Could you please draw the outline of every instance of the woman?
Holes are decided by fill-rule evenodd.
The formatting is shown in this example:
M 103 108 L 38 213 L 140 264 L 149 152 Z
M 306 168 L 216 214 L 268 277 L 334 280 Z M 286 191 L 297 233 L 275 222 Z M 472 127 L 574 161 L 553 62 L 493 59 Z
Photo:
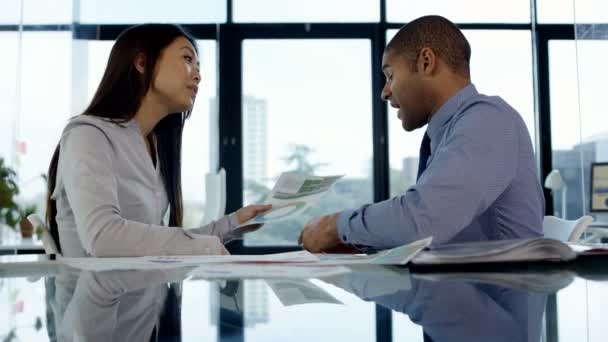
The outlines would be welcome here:
M 47 220 L 53 236 L 64 256 L 120 256 L 228 254 L 221 241 L 238 225 L 269 209 L 271 206 L 249 206 L 206 226 L 188 231 L 181 229 L 183 214 L 181 186 L 181 141 L 184 122 L 191 112 L 201 79 L 195 41 L 178 26 L 166 24 L 147 24 L 132 27 L 121 34 L 112 49 L 104 75 L 92 101 L 83 114 L 71 119 L 64 131 L 49 168 L 49 195 L 47 203 Z

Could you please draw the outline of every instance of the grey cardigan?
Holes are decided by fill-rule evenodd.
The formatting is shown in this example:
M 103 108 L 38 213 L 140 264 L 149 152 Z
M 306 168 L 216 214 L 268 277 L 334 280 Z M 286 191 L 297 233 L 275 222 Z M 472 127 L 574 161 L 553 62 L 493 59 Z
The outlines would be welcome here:
M 63 257 L 97 256 L 197 255 L 202 254 L 218 254 L 224 250 L 222 240 L 238 225 L 234 214 L 226 216 L 205 226 L 187 231 L 181 228 L 164 226 L 163 221 L 168 209 L 168 201 L 159 168 L 154 166 L 150 158 L 138 123 L 134 119 L 122 125 L 91 116 L 81 115 L 70 120 L 62 135 L 56 182 L 52 197 L 57 203 L 57 221 Z

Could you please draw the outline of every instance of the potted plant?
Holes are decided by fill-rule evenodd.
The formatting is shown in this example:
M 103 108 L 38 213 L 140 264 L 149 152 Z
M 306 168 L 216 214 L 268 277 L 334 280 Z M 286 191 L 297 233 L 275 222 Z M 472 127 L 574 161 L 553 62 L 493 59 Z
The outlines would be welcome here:
M 26 218 L 31 214 L 36 213 L 37 209 L 35 205 L 31 205 L 19 209 L 19 215 L 20 219 L 19 223 L 21 234 L 23 238 L 32 238 L 35 231 L 40 238 L 40 231 L 41 227 L 34 227 L 30 221 Z
M 14 229 L 14 228 L 20 220 L 21 216 L 18 204 L 14 201 L 14 197 L 20 192 L 16 180 L 16 174 L 13 169 L 5 165 L 4 159 L 0 157 L 0 223 L 10 227 Z
M 16 174 L 14 170 L 6 165 L 4 159 L 0 157 L 0 225 L 4 225 L 14 230 L 19 227 L 23 238 L 31 238 L 35 232 L 39 238 L 42 232 L 42 227 L 33 227 L 27 218 L 31 214 L 35 213 L 37 209 L 35 205 L 31 205 L 21 206 L 14 201 L 15 197 L 19 192 L 19 188 L 16 181 Z

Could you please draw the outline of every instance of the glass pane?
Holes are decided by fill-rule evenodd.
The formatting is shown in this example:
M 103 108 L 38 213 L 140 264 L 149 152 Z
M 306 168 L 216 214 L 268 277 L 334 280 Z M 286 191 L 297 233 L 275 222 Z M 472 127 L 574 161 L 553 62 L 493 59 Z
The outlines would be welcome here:
M 72 37 L 71 32 L 24 32 L 23 36 L 22 55 L 18 62 L 17 68 L 19 75 L 18 81 L 20 92 L 16 94 L 17 107 L 16 113 L 17 125 L 16 148 L 13 152 L 16 164 L 16 170 L 19 177 L 20 193 L 20 202 L 27 205 L 36 205 L 39 214 L 44 214 L 45 209 L 46 183 L 41 175 L 46 174 L 51 157 L 67 119 L 71 116 L 71 67 Z
M 576 41 L 549 41 L 550 65 L 551 119 L 553 158 L 553 168 L 558 170 L 565 185 L 553 191 L 555 215 L 574 219 L 589 213 L 590 164 L 595 161 L 602 162 L 608 161 L 608 130 L 605 124 L 605 90 L 604 81 L 608 76 L 608 71 L 604 66 L 605 62 L 603 58 L 608 52 L 608 40 L 580 40 Z M 608 221 L 608 214 L 594 213 L 602 221 Z
M 3 75 L 0 79 L 0 158 L 5 158 L 9 164 L 14 164 L 13 150 L 15 122 L 16 117 L 15 112 L 18 106 L 16 85 L 18 72 L 17 70 L 20 32 L 0 32 L 0 46 L 4 47 L 3 52 L 0 56 L 0 75 Z
M 56 0 L 52 1 L 44 0 L 2 0 L 0 3 L 0 24 L 21 24 L 22 15 L 22 10 L 21 6 L 23 5 L 23 24 L 66 24 L 72 22 L 72 6 L 73 0 Z
M 246 40 L 243 44 L 243 127 L 245 203 L 249 204 L 262 200 L 282 171 L 312 172 L 319 175 L 341 174 L 345 175 L 321 201 L 318 205 L 294 220 L 267 225 L 255 233 L 246 235 L 245 244 L 295 244 L 303 224 L 314 217 L 348 208 L 356 207 L 373 199 L 372 164 L 371 44 L 369 40 Z
M 503 23 L 525 23 L 530 22 L 530 0 L 491 1 L 483 0 L 461 0 L 457 1 L 449 0 L 429 0 L 425 1 L 405 0 L 387 0 L 387 20 L 390 22 L 408 22 L 425 15 L 434 14 L 441 15 L 457 23 L 484 23 L 488 22 Z
M 182 143 L 182 188 L 184 203 L 184 228 L 199 227 L 203 217 L 205 202 L 205 174 L 211 171 L 213 166 L 217 166 L 217 153 L 211 151 L 218 149 L 217 140 L 218 122 L 216 100 L 216 72 L 217 68 L 216 55 L 217 43 L 213 40 L 198 41 L 198 45 L 202 79 L 199 85 L 200 89 L 197 95 L 196 103 L 191 116 L 186 122 L 183 134 Z
M 280 282 L 269 280 L 244 280 L 244 333 L 246 342 L 271 341 L 307 342 L 314 341 L 334 341 L 338 340 L 353 341 L 375 341 L 375 307 L 374 302 L 365 302 L 358 297 L 341 289 L 318 280 L 313 280 L 298 284 L 293 290 L 289 288 L 294 281 L 288 282 L 282 286 Z M 307 303 L 303 305 L 289 305 L 282 303 L 269 285 L 274 283 L 285 292 L 292 290 L 293 295 L 306 297 L 298 292 L 302 286 L 316 286 L 333 298 L 345 305 L 337 305 L 333 303 Z
M 554 214 L 559 217 L 580 217 L 583 212 L 584 201 L 581 201 L 581 187 L 583 183 L 581 169 L 581 157 L 586 158 L 592 157 L 593 151 L 589 151 L 589 146 L 581 145 L 581 126 L 579 110 L 578 88 L 576 62 L 576 49 L 574 41 L 549 41 L 551 126 L 552 138 L 552 150 L 553 168 L 559 171 L 567 189 L 553 189 Z M 562 203 L 567 206 L 567 210 L 562 207 Z
M 233 0 L 233 13 L 234 21 L 239 22 L 305 22 L 309 23 L 314 22 L 375 22 L 379 21 L 379 0 L 292 0 L 288 1 L 276 0 Z
M 574 23 L 574 0 L 536 0 L 537 12 L 537 19 L 539 23 Z
M 608 23 L 608 3 L 604 0 L 537 0 L 538 20 L 541 23 Z
M 226 21 L 226 0 L 176 0 L 171 3 L 161 0 L 132 0 L 128 1 L 118 0 L 86 0 L 81 2 L 80 7 L 80 23 L 95 23 L 104 24 L 158 22 L 181 23 L 221 23 Z
M 486 30 L 463 30 L 471 46 L 472 51 L 471 66 L 471 79 L 479 92 L 488 95 L 497 95 L 501 97 L 517 110 L 522 115 L 534 143 L 535 132 L 531 43 L 531 35 L 529 31 Z M 409 133 L 403 131 L 395 109 L 389 108 L 389 144 L 391 197 L 402 194 L 407 188 L 415 183 L 417 171 L 419 148 L 425 128 Z M 394 36 L 396 30 L 387 31 L 388 40 Z

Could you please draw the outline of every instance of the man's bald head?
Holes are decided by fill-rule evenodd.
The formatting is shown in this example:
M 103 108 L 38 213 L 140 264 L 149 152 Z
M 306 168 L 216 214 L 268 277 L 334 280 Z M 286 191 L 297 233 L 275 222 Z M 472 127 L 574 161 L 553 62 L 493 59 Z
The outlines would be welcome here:
M 421 17 L 403 26 L 389 43 L 386 48 L 386 52 L 390 52 L 399 55 L 403 55 L 407 60 L 412 70 L 416 70 L 416 64 L 420 51 L 424 48 L 429 48 L 454 72 L 466 78 L 470 78 L 470 70 L 469 66 L 471 54 L 471 48 L 466 38 L 457 26 L 446 18 L 434 15 Z

